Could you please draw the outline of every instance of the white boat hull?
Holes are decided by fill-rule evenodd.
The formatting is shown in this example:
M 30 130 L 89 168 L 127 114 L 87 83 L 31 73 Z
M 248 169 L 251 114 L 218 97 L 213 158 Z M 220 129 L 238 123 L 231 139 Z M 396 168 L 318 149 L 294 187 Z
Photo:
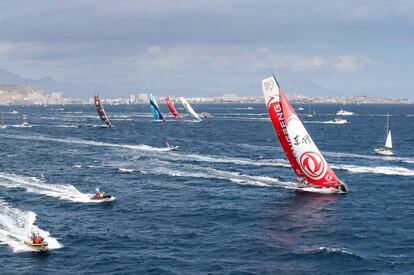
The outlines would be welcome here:
M 374 150 L 376 154 L 387 156 L 393 156 L 393 152 L 389 149 L 383 148 L 377 148 Z
M 295 190 L 297 191 L 314 193 L 325 194 L 343 194 L 348 193 L 337 189 L 329 188 L 307 187 L 303 187 L 305 188 L 299 187 Z
M 306 184 L 303 182 L 297 182 L 297 188 L 294 190 L 298 191 L 315 193 L 326 194 L 343 194 L 347 193 L 348 189 L 347 185 L 342 183 L 343 188 L 342 190 L 334 188 L 322 187 Z

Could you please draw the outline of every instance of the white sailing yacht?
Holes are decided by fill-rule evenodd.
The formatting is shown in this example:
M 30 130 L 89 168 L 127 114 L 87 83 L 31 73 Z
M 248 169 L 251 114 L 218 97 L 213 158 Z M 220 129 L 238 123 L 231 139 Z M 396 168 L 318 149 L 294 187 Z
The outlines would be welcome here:
M 1 113 L 1 120 L 0 129 L 3 129 L 7 127 L 4 123 L 4 116 L 2 111 Z
M 389 115 L 387 115 L 386 118 L 386 133 L 387 137 L 386 138 L 385 145 L 383 146 L 378 147 L 374 149 L 375 153 L 379 154 L 380 155 L 391 156 L 393 155 L 392 148 L 392 139 L 391 130 L 389 127 Z

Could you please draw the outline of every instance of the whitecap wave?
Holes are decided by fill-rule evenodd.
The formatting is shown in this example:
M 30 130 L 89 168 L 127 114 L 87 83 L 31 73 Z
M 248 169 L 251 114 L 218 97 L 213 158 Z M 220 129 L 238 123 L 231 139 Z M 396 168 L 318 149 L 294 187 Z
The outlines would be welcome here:
M 119 168 L 119 171 L 129 173 L 131 173 L 135 171 L 134 169 L 124 168 Z

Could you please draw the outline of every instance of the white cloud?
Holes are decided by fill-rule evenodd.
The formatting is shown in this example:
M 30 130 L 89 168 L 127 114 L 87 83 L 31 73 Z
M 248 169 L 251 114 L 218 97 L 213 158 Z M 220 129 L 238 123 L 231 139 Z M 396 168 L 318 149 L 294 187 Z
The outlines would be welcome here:
M 344 55 L 345 56 L 340 56 L 336 57 L 336 60 L 333 60 L 332 63 L 333 67 L 338 71 L 349 72 L 359 71 L 370 63 L 370 59 L 368 57 L 364 56 Z
M 158 71 L 184 71 L 188 70 L 218 72 L 253 72 L 265 70 L 272 71 L 272 70 L 294 72 L 303 72 L 322 71 L 327 70 L 341 72 L 354 72 L 362 69 L 370 63 L 370 59 L 363 55 L 330 55 L 316 54 L 312 55 L 298 54 L 286 54 L 273 52 L 269 49 L 265 48 L 252 49 L 240 46 L 218 45 L 203 45 L 163 47 L 157 45 L 146 48 L 145 51 L 137 55 L 120 58 L 117 63 L 122 66 L 131 66 L 134 70 L 151 72 Z

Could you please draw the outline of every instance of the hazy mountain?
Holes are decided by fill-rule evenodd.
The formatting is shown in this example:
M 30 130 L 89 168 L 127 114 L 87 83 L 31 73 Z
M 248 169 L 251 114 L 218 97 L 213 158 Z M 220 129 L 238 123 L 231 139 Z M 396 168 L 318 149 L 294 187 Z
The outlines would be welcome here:
M 230 79 L 217 75 L 215 79 L 206 78 L 202 75 L 165 75 L 162 82 L 156 81 L 159 77 L 150 75 L 141 76 L 137 76 L 135 80 L 136 87 L 130 87 L 131 83 L 126 83 L 120 80 L 110 80 L 106 79 L 98 83 L 91 83 L 87 82 L 83 83 L 74 81 L 68 82 L 58 81 L 50 77 L 43 77 L 39 79 L 28 79 L 6 70 L 0 68 L 0 84 L 29 85 L 35 86 L 48 93 L 56 91 L 62 91 L 67 97 L 74 97 L 87 98 L 89 94 L 95 91 L 99 91 L 109 97 L 125 97 L 131 94 L 136 94 L 140 92 L 153 92 L 159 95 L 208 96 L 219 96 L 226 92 L 232 92 L 242 95 L 262 95 L 261 82 L 262 76 L 247 74 L 243 80 Z M 309 96 L 344 95 L 344 91 L 337 91 L 322 86 L 298 74 L 287 74 L 278 76 L 282 88 L 289 94 L 300 94 Z M 157 83 L 156 87 L 151 83 Z
M 81 96 L 81 94 L 75 95 L 73 93 L 76 89 L 75 85 L 66 82 L 58 81 L 50 77 L 43 77 L 39 79 L 31 79 L 23 77 L 9 71 L 0 68 L 0 85 L 28 85 L 35 86 L 39 88 L 45 92 L 48 93 L 56 91 L 60 91 L 64 92 L 68 96 Z
M 334 95 L 338 96 L 344 94 L 343 91 L 339 91 L 327 88 L 320 85 L 306 78 L 299 75 L 290 75 L 286 77 L 281 77 L 281 85 L 285 90 L 286 92 L 291 94 L 295 93 L 296 94 L 300 94 L 308 96 L 330 96 Z

